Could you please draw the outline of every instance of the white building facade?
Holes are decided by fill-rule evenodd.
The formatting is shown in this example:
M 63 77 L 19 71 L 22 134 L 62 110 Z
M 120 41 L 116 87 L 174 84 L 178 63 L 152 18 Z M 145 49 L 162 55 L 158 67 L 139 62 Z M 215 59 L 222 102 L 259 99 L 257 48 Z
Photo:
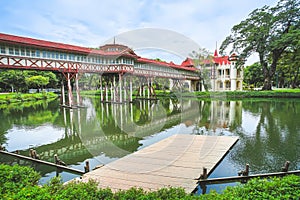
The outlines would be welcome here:
M 239 91 L 243 90 L 243 76 L 244 66 L 237 66 L 237 64 L 238 56 L 234 53 L 230 56 L 218 56 L 218 54 L 216 50 L 213 58 L 212 61 L 207 62 L 205 66 L 205 69 L 210 71 L 210 86 L 212 87 L 208 88 L 212 91 Z

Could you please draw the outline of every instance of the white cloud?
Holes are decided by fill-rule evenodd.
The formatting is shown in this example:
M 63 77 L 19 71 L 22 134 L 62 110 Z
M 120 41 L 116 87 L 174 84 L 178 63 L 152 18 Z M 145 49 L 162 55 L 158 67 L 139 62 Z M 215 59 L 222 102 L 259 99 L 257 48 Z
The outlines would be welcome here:
M 185 35 L 198 43 L 201 47 L 205 47 L 211 51 L 215 50 L 215 42 L 221 43 L 230 32 L 231 28 L 242 20 L 253 10 L 264 5 L 274 5 L 277 0 L 239 0 L 241 1 L 231 0 L 170 0 L 161 1 L 155 0 L 124 0 L 120 1 L 116 0 L 87 0 L 83 1 L 79 0 L 58 0 L 46 1 L 34 0 L 28 1 L 16 0 L 2 2 L 0 10 L 0 21 L 2 32 L 33 37 L 78 45 L 95 47 L 114 36 L 127 31 L 143 28 L 158 28 L 171 30 Z

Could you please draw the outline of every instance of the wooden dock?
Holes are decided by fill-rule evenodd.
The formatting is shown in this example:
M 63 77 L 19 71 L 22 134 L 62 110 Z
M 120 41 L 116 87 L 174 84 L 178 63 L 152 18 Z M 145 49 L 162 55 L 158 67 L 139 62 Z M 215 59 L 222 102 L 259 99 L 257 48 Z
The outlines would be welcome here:
M 84 174 L 81 180 L 85 182 L 91 179 L 96 180 L 101 188 L 111 188 L 113 191 L 130 189 L 132 187 L 142 188 L 145 190 L 156 190 L 165 187 L 183 187 L 187 193 L 192 193 L 197 186 L 197 180 L 202 172 L 204 166 L 206 168 L 209 175 L 217 165 L 231 148 L 238 140 L 238 137 L 228 136 L 213 136 L 191 135 L 186 135 L 178 134 L 170 137 L 108 164 L 96 170 Z

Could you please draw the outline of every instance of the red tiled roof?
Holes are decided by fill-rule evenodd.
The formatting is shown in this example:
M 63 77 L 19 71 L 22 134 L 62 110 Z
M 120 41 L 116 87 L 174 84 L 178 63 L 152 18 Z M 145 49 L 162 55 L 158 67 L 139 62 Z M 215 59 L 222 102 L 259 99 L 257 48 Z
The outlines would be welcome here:
M 181 65 L 182 66 L 186 67 L 190 67 L 194 66 L 194 63 L 192 59 L 190 58 L 185 58 L 187 59 L 183 61 Z
M 213 58 L 213 62 L 220 65 L 225 64 L 230 64 L 230 61 L 228 60 L 229 58 L 229 56 L 223 56 L 221 57 L 215 57 Z
M 194 67 L 188 67 L 181 64 L 181 65 L 174 64 L 172 61 L 170 63 L 162 61 L 161 61 L 145 58 L 140 57 L 136 60 L 139 62 L 146 63 L 150 63 L 159 65 L 167 67 L 171 67 L 172 68 L 185 70 L 190 71 L 194 71 L 198 70 L 193 66 Z
M 43 40 L 36 39 L 25 37 L 11 35 L 0 33 L 0 41 L 2 41 L 7 42 L 33 46 L 46 48 L 60 50 L 70 51 L 74 52 L 73 51 L 81 53 L 90 53 L 91 49 L 89 48 L 72 45 L 54 42 L 47 41 Z
M 218 53 L 217 48 L 214 53 L 214 57 L 218 57 Z
M 95 49 L 84 47 L 72 45 L 61 43 L 54 42 L 36 39 L 31 38 L 12 35 L 1 33 L 0 34 L 0 41 L 6 42 L 14 44 L 18 44 L 28 46 L 32 46 L 49 49 L 52 50 L 58 50 L 63 51 L 80 53 L 87 54 L 92 54 L 108 56 L 125 56 L 136 57 L 136 55 L 131 53 L 127 51 L 119 52 L 112 52 L 104 51 L 99 49 Z
M 175 64 L 172 62 L 169 63 L 150 59 L 139 57 L 130 49 L 129 48 L 124 51 L 119 52 L 117 51 L 110 52 L 101 50 L 102 49 L 95 49 L 67 44 L 54 42 L 31 38 L 12 35 L 1 33 L 0 34 L 0 41 L 9 43 L 14 44 L 16 44 L 28 46 L 32 46 L 49 49 L 52 50 L 58 50 L 63 51 L 74 52 L 86 54 L 92 54 L 108 56 L 127 56 L 135 58 L 140 62 L 157 64 L 158 65 L 162 65 L 162 66 L 191 71 L 195 71 L 197 70 L 194 66 L 192 59 L 188 58 L 179 65 Z

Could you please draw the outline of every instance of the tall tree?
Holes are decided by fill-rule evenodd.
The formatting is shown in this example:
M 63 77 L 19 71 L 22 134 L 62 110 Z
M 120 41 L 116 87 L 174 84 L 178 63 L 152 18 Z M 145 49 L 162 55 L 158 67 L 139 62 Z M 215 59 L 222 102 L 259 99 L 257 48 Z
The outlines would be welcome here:
M 41 89 L 41 87 L 46 86 L 49 82 L 49 77 L 46 77 L 39 75 L 35 76 L 27 77 L 25 79 L 27 85 L 32 88 Z
M 300 4 L 299 0 L 279 0 L 276 6 L 273 7 L 265 6 L 259 9 L 254 10 L 247 18 L 232 28 L 232 33 L 223 42 L 220 48 L 221 52 L 225 50 L 232 43 L 232 48 L 231 52 L 236 52 L 241 55 L 242 58 L 246 58 L 254 53 L 258 53 L 259 57 L 259 60 L 263 70 L 264 80 L 263 90 L 271 90 L 272 86 L 272 79 L 275 74 L 277 63 L 285 50 L 298 44 L 300 37 L 299 31 L 300 27 Z
M 244 82 L 248 85 L 253 85 L 255 87 L 261 87 L 263 85 L 264 79 L 262 72 L 262 69 L 260 63 L 257 62 L 249 66 L 247 66 L 244 70 Z
M 202 84 L 204 87 L 207 91 L 210 86 L 210 72 L 207 68 L 207 65 L 210 65 L 209 66 L 214 64 L 213 61 L 213 57 L 211 52 L 205 48 L 200 48 L 196 51 L 192 51 L 189 55 L 193 60 L 195 66 L 200 69 L 199 73 L 200 79 L 200 89 L 202 88 Z

